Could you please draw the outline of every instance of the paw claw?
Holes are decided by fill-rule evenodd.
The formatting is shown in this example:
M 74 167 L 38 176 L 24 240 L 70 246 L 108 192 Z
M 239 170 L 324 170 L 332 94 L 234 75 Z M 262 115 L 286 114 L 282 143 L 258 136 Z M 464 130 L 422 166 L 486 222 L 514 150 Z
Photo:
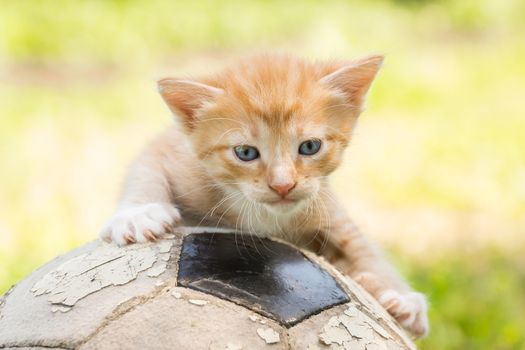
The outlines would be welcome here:
M 164 221 L 163 226 L 165 233 L 171 233 L 172 231 L 172 225 L 169 224 L 165 222 Z
M 136 241 L 133 235 L 129 233 L 125 233 L 127 234 L 124 234 L 124 239 L 129 243 L 135 243 Z
M 145 232 L 143 233 L 145 237 L 152 241 L 156 241 L 158 239 L 154 236 L 156 235 L 150 230 L 145 230 L 147 231 L 143 231 Z
M 405 321 L 411 317 L 412 316 L 408 313 L 404 313 L 406 314 L 400 314 L 397 318 L 398 322 L 399 322 L 403 323 L 401 322 Z
M 384 308 L 388 311 L 389 311 L 398 307 L 399 307 L 400 304 L 398 300 L 392 300 L 391 302 L 385 305 L 384 304 Z

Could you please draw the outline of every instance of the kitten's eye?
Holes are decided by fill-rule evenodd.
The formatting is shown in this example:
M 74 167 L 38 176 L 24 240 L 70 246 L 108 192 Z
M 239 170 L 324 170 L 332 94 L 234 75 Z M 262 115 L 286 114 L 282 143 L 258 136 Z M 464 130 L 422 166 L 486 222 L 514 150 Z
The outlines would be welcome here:
M 313 140 L 307 140 L 300 144 L 299 149 L 299 154 L 306 155 L 313 155 L 317 153 L 320 149 L 322 144 L 321 140 L 315 139 L 311 139 Z
M 240 160 L 245 161 L 250 161 L 258 158 L 259 156 L 259 151 L 254 147 L 245 145 L 242 145 L 234 147 L 234 151 L 236 155 Z

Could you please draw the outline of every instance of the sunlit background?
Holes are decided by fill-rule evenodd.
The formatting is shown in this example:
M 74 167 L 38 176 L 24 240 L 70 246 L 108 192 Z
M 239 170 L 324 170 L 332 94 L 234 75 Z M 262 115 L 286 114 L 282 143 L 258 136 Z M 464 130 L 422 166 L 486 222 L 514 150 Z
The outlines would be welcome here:
M 44 262 L 96 237 L 98 230 L 113 210 L 127 166 L 141 147 L 172 120 L 156 91 L 155 80 L 163 76 L 212 72 L 238 56 L 262 50 L 279 50 L 313 58 L 350 57 L 383 52 L 388 59 L 369 97 L 369 108 L 362 117 L 344 167 L 337 172 L 332 181 L 357 223 L 385 248 L 393 260 L 416 287 L 430 297 L 431 336 L 418 343 L 422 349 L 516 349 L 525 347 L 525 100 L 525 2 L 518 0 L 495 1 L 486 0 L 258 1 L 24 1 L 0 1 L 0 294 Z

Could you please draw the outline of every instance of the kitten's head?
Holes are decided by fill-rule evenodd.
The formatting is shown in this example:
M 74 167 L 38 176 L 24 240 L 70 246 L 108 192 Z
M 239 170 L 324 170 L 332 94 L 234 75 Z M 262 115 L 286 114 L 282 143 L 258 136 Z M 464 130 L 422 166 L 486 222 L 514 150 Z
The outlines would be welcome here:
M 361 60 L 345 62 L 310 62 L 285 56 L 257 56 L 242 61 L 214 77 L 196 80 L 174 79 L 169 78 L 159 81 L 159 91 L 189 137 L 199 158 L 208 171 L 225 190 L 242 194 L 244 198 L 262 204 L 270 210 L 277 213 L 290 212 L 306 200 L 317 195 L 326 176 L 336 169 L 340 163 L 343 151 L 348 145 L 355 122 L 363 107 L 365 96 L 383 60 L 382 56 L 373 56 Z

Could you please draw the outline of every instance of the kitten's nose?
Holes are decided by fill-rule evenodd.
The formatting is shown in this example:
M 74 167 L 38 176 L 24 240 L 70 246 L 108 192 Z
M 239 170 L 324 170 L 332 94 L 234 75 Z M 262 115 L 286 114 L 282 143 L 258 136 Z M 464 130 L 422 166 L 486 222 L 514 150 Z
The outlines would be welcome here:
M 270 184 L 269 187 L 282 197 L 284 198 L 296 185 L 296 183 L 294 182 L 289 182 L 287 183 L 280 183 Z

